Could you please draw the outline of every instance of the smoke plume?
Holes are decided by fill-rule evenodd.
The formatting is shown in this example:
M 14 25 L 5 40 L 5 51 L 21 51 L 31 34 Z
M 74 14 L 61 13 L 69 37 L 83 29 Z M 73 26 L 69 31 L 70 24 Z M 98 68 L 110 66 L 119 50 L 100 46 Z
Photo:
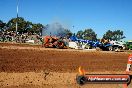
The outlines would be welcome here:
M 62 24 L 61 24 L 57 22 L 50 24 L 48 24 L 46 25 L 44 29 L 43 27 L 42 35 L 45 36 L 49 35 L 54 36 L 59 36 L 63 37 L 65 32 L 65 29 Z

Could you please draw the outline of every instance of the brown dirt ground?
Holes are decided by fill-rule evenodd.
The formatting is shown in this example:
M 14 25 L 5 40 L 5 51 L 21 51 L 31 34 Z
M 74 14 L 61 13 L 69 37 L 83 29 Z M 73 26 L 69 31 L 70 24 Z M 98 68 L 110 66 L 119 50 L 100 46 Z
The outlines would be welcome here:
M 0 88 L 99 88 L 122 88 L 122 86 L 118 84 L 103 84 L 105 85 L 99 84 L 101 85 L 97 84 L 92 85 L 92 84 L 81 86 L 77 85 L 75 81 L 75 78 L 78 71 L 78 67 L 81 66 L 88 72 L 86 73 L 94 73 L 101 74 L 99 73 L 113 74 L 124 73 L 124 72 L 126 68 L 128 53 L 126 52 L 117 52 L 97 51 L 85 51 L 81 50 L 63 49 L 54 49 L 50 48 L 47 49 L 43 48 L 39 45 L 18 44 L 6 43 L 0 43 Z M 130 87 L 132 87 L 132 84 L 130 84 Z

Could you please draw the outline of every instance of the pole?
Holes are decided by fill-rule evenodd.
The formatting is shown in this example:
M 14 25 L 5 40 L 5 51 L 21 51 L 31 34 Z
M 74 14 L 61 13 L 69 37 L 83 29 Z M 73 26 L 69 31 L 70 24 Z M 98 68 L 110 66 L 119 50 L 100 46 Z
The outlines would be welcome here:
M 17 0 L 17 8 L 16 6 L 17 12 L 16 23 L 16 33 L 17 35 L 18 27 L 18 8 L 19 0 Z

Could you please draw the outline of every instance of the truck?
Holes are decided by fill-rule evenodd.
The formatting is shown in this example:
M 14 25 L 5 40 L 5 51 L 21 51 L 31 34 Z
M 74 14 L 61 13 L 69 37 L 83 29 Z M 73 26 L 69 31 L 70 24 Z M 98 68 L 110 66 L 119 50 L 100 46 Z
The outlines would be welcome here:
M 126 49 L 128 50 L 132 50 L 132 39 L 131 41 L 127 41 L 126 44 Z

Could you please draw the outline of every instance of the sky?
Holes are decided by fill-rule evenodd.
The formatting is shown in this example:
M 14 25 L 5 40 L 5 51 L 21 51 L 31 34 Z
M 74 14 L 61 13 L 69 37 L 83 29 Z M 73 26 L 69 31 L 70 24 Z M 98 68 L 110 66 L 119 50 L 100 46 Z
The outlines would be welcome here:
M 98 37 L 98 38 L 102 38 L 103 34 L 106 33 L 107 30 L 113 30 L 111 31 L 118 30 L 118 29 L 123 31 L 126 38 L 125 40 L 132 40 L 132 0 L 19 0 L 19 9 L 18 13 L 19 17 L 23 17 L 25 20 L 30 21 L 34 23 L 40 23 L 44 25 L 49 24 L 55 22 L 60 22 L 66 28 L 70 29 L 73 33 L 77 33 L 77 31 L 82 30 L 84 30 L 88 28 L 92 28 L 96 33 Z M 0 20 L 7 22 L 12 18 L 16 17 L 16 15 L 17 9 L 16 11 L 17 0 L 0 0 Z

